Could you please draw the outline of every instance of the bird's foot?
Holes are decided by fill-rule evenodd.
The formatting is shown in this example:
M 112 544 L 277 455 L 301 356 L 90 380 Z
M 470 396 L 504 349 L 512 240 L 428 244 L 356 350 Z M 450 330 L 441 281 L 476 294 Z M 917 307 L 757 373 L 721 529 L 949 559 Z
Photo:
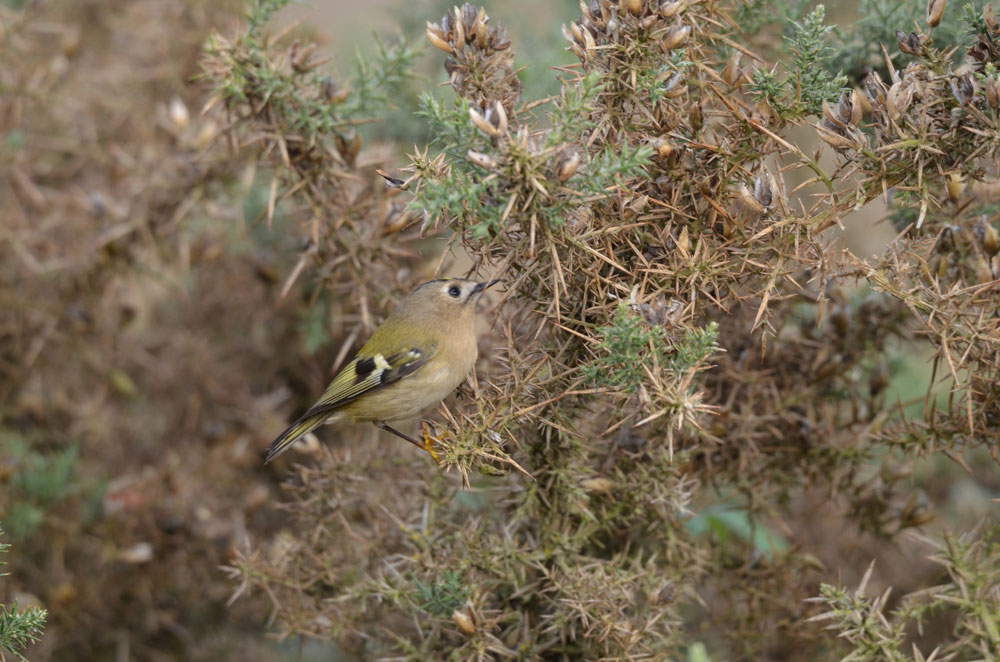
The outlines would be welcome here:
M 436 435 L 436 429 L 434 429 L 433 424 L 428 421 L 421 421 L 421 433 L 424 442 L 422 448 L 429 453 L 433 460 L 439 465 L 442 464 L 438 454 L 434 449 L 434 445 L 441 441 Z

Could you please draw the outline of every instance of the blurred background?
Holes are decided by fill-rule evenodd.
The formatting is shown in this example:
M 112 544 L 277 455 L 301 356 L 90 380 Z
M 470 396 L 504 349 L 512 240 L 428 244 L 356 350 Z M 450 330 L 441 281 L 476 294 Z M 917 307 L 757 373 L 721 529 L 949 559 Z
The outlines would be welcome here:
M 297 531 L 280 507 L 282 466 L 263 466 L 261 453 L 302 402 L 320 391 L 341 348 L 332 341 L 330 308 L 308 306 L 307 298 L 279 296 L 301 248 L 279 213 L 270 227 L 259 221 L 268 203 L 268 178 L 230 161 L 219 123 L 200 113 L 210 96 L 199 78 L 200 49 L 213 30 L 232 35 L 245 10 L 236 0 L 79 0 L 75 2 L 1 0 L 0 5 L 0 398 L 0 525 L 11 548 L 0 588 L 0 602 L 43 606 L 50 612 L 45 634 L 27 653 L 31 660 L 213 660 L 332 659 L 334 647 L 271 640 L 268 599 L 254 593 L 229 602 L 239 587 L 224 570 L 236 548 L 276 545 Z M 370 57 L 374 33 L 389 42 L 401 37 L 422 45 L 424 20 L 437 20 L 450 2 L 373 0 L 361 3 L 337 0 L 297 6 L 281 12 L 279 23 L 317 38 L 334 78 L 349 78 L 353 59 Z M 556 66 L 572 63 L 559 28 L 579 15 L 578 3 L 508 0 L 487 8 L 509 28 L 528 99 L 557 92 Z M 378 124 L 362 128 L 366 146 L 402 163 L 404 153 L 429 141 L 424 121 L 414 116 L 417 90 L 446 79 L 437 53 L 425 48 L 416 68 L 419 78 Z M 984 515 L 984 489 L 953 463 L 935 462 L 921 467 L 914 477 L 947 527 L 960 530 Z M 921 557 L 858 537 L 856 559 L 883 558 L 884 580 L 904 587 L 928 565 Z M 877 252 L 894 234 L 877 204 L 852 217 L 843 241 L 860 256 Z M 905 399 L 922 394 L 929 373 L 917 352 L 901 362 L 895 387 Z M 847 26 L 858 19 L 853 3 L 842 3 L 828 19 Z

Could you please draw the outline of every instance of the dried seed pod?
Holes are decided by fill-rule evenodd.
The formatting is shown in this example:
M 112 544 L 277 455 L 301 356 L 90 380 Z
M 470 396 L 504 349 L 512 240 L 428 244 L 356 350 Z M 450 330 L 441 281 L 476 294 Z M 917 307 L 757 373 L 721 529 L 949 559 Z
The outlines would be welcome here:
M 656 152 L 658 159 L 667 160 L 675 154 L 676 150 L 673 144 L 666 137 L 657 137 L 651 141 L 651 145 Z
M 740 190 L 740 196 L 743 204 L 751 210 L 760 214 L 765 214 L 767 210 L 755 197 L 748 187 L 745 185 L 741 185 Z
M 562 151 L 557 162 L 555 171 L 556 177 L 560 182 L 564 182 L 573 176 L 576 172 L 581 161 L 580 155 L 575 150 L 567 149 Z
M 1000 252 L 1000 235 L 997 230 L 992 224 L 987 222 L 985 217 L 982 217 L 976 227 L 975 231 L 983 249 L 990 258 Z
M 994 109 L 1000 108 L 1000 78 L 994 76 L 986 78 L 985 85 L 986 100 L 989 106 Z
M 976 92 L 976 84 L 971 73 L 956 79 L 954 78 L 950 80 L 950 84 L 953 95 L 960 105 L 967 105 L 973 102 Z
M 689 124 L 693 132 L 696 133 L 702 128 L 704 121 L 702 107 L 700 103 L 693 103 L 690 108 L 688 118 Z
M 927 11 L 927 23 L 930 28 L 936 27 L 940 24 L 946 5 L 946 0 L 928 0 Z
M 863 105 L 861 97 L 858 91 L 855 89 L 851 91 L 850 98 L 851 109 L 849 125 L 856 128 L 859 125 L 863 115 Z
M 835 149 L 839 151 L 856 148 L 858 147 L 858 143 L 854 140 L 831 129 L 817 124 L 818 125 L 814 125 L 817 130 L 819 137 L 825 142 Z
M 311 57 L 316 47 L 315 42 L 311 42 L 300 48 L 298 42 L 294 42 L 290 49 L 290 61 L 293 69 L 298 72 L 305 72 L 315 67 L 317 63 L 311 62 Z
M 659 22 L 659 18 L 656 14 L 652 14 L 645 17 L 640 21 L 640 25 L 642 29 L 647 30 L 651 29 L 655 25 Z
M 607 494 L 614 490 L 615 485 L 612 481 L 604 477 L 594 477 L 585 479 L 580 482 L 580 487 L 586 492 L 590 494 Z
M 189 112 L 181 97 L 175 96 L 170 101 L 168 107 L 168 116 L 171 122 L 178 131 L 183 131 L 189 126 L 190 118 Z
M 353 166 L 362 145 L 362 140 L 361 135 L 355 132 L 350 132 L 346 137 L 340 133 L 335 133 L 335 143 L 338 151 L 348 166 Z
M 903 82 L 896 82 L 889 90 L 886 96 L 886 101 L 885 106 L 888 116 L 893 119 L 897 118 L 900 114 L 904 113 L 909 109 L 915 94 L 915 90 L 913 86 Z
M 676 593 L 676 589 L 672 580 L 668 580 L 660 586 L 660 588 L 649 596 L 649 601 L 651 605 L 656 606 L 663 604 L 669 604 L 675 599 Z
M 742 52 L 736 50 L 730 57 L 722 73 L 724 81 L 733 88 L 741 78 L 741 74 L 739 66 L 742 56 Z
M 472 123 L 480 130 L 487 135 L 493 138 L 499 137 L 501 134 L 498 129 L 474 108 L 470 107 L 469 112 Z
M 447 40 L 438 35 L 438 31 L 433 29 L 429 25 L 426 31 L 428 39 L 434 46 L 443 51 L 450 54 L 454 54 L 455 50 Z
M 773 178 L 765 174 L 761 174 L 755 179 L 754 188 L 754 196 L 760 204 L 766 208 L 771 206 L 774 200 L 774 186 Z
M 825 120 L 824 126 L 835 132 L 843 134 L 847 128 L 847 122 L 841 119 L 841 114 L 839 106 L 836 110 L 825 100 L 822 103 L 822 109 Z
M 468 635 L 472 635 L 476 633 L 477 629 L 475 621 L 470 612 L 467 608 L 459 610 L 455 610 L 452 615 L 452 619 L 463 632 Z
M 869 380 L 869 388 L 872 396 L 876 396 L 887 388 L 890 383 L 889 373 L 884 363 L 879 363 L 875 368 L 872 373 Z
M 661 17 L 669 19 L 675 16 L 683 9 L 684 3 L 680 1 L 670 0 L 666 0 L 660 4 L 658 11 Z
M 496 160 L 492 157 L 483 153 L 469 150 L 465 158 L 472 163 L 488 170 L 492 170 L 496 168 L 497 164 Z
M 961 173 L 950 173 L 946 181 L 946 188 L 949 199 L 953 202 L 958 202 L 964 190 L 964 182 Z
M 462 11 L 457 7 L 453 8 L 454 17 L 452 30 L 453 34 L 452 43 L 454 48 L 458 51 L 462 50 L 466 42 L 466 36 L 462 18 Z
M 678 25 L 670 28 L 660 44 L 663 51 L 667 53 L 683 45 L 691 34 L 691 27 L 687 25 Z
M 866 95 L 873 108 L 881 108 L 885 106 L 886 98 L 888 92 L 888 88 L 882 80 L 876 71 L 872 70 L 867 75 L 864 82 Z
M 619 0 L 620 7 L 623 12 L 626 11 L 634 16 L 638 16 L 642 14 L 643 10 L 643 0 Z
M 325 76 L 321 82 L 321 86 L 323 97 L 332 105 L 338 104 L 346 100 L 350 93 L 349 89 L 341 89 L 335 79 L 331 76 Z
M 495 101 L 492 111 L 487 112 L 486 118 L 501 135 L 507 133 L 508 123 L 508 119 L 504 107 L 499 100 Z
M 896 30 L 895 34 L 897 39 L 898 45 L 901 51 L 907 54 L 918 56 L 922 55 L 924 50 L 924 41 L 922 37 L 915 32 L 906 33 L 900 30 Z

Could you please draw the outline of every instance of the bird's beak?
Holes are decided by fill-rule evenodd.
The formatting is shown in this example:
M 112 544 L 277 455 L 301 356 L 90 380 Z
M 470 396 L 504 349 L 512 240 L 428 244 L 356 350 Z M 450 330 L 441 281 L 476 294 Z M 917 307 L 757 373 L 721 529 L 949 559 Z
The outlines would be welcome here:
M 477 294 L 482 292 L 495 284 L 499 283 L 501 281 L 499 279 L 495 279 L 489 281 L 477 283 L 472 292 L 473 294 Z

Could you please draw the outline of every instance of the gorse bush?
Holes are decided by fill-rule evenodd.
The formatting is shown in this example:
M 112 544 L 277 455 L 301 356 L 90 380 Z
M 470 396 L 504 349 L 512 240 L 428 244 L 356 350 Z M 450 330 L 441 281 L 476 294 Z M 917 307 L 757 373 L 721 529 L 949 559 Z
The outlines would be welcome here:
M 1000 190 L 998 186 L 1000 25 L 986 2 L 861 0 L 855 10 L 792 0 L 584 0 L 583 4 L 409 5 L 398 20 L 421 34 L 364 42 L 353 67 L 326 62 L 321 36 L 310 26 L 281 24 L 286 0 L 210 3 L 197 0 L 82 0 L 72 3 L 0 1 L 0 515 L 12 544 L 0 591 L 0 656 L 34 660 L 275 660 L 296 656 L 294 636 L 331 642 L 317 654 L 357 660 L 980 660 L 998 656 L 997 442 L 1000 425 Z M 261 463 L 267 443 L 308 405 L 405 292 L 429 278 L 466 273 L 503 280 L 487 294 L 478 369 L 433 417 L 441 465 L 367 426 L 326 427 L 273 465 Z
M 360 659 L 640 660 L 716 655 L 721 659 L 930 659 L 934 648 L 963 660 L 996 654 L 996 532 L 983 527 L 961 538 L 944 532 L 942 586 L 911 594 L 887 616 L 887 597 L 871 598 L 863 590 L 879 570 L 838 555 L 843 530 L 895 542 L 933 517 L 910 475 L 917 461 L 941 454 L 971 471 L 983 447 L 996 459 L 1000 406 L 1000 263 L 996 201 L 1000 131 L 1000 27 L 989 7 L 964 11 L 966 49 L 937 43 L 936 26 L 960 10 L 935 0 L 920 28 L 903 24 L 856 89 L 837 67 L 846 37 L 827 26 L 822 5 L 792 21 L 784 48 L 755 54 L 735 17 L 761 11 L 767 3 L 708 3 L 665 0 L 592 0 L 562 32 L 578 64 L 557 69 L 562 91 L 548 99 L 523 99 L 511 37 L 495 15 L 466 3 L 427 25 L 426 37 L 442 56 L 454 99 L 425 95 L 417 112 L 431 124 L 432 140 L 391 169 L 370 159 L 353 128 L 362 107 L 357 84 L 341 89 L 312 73 L 311 46 L 264 37 L 263 26 L 275 3 L 253 3 L 245 33 L 211 39 L 204 62 L 242 158 L 265 159 L 275 169 L 268 218 L 277 204 L 298 204 L 306 246 L 290 280 L 306 278 L 359 315 L 335 323 L 350 346 L 390 307 L 381 297 L 457 267 L 451 253 L 460 247 L 472 260 L 471 271 L 503 278 L 507 288 L 472 387 L 441 411 L 440 469 L 387 445 L 332 444 L 319 463 L 295 467 L 286 487 L 292 537 L 246 550 L 229 568 L 240 593 L 266 593 L 284 633 L 334 639 Z M 881 254 L 867 261 L 836 245 L 834 233 L 846 216 L 882 199 L 899 233 Z M 922 411 L 888 396 L 894 380 L 892 351 L 932 354 Z M 369 76 L 392 84 L 410 52 L 402 46 L 379 50 Z M 442 237 L 446 249 L 422 268 L 413 251 L 427 235 Z M 915 645 L 909 622 L 955 621 Z M 793 141 L 794 125 L 803 125 L 828 148 Z M 837 577 L 859 578 L 862 590 L 836 588 Z M 809 508 L 822 508 L 833 526 L 816 526 Z M 819 632 L 808 616 L 831 619 L 834 632 Z
M 16 603 L 12 605 L 0 604 L 0 660 L 6 660 L 8 655 L 21 660 L 25 659 L 21 652 L 27 645 L 38 640 L 42 633 L 46 618 L 46 610 L 35 606 L 20 609 Z M 10 546 L 4 543 L 0 543 L 0 554 L 5 554 Z M 1 578 L 7 573 L 0 573 Z M 0 528 L 0 534 L 4 533 Z

